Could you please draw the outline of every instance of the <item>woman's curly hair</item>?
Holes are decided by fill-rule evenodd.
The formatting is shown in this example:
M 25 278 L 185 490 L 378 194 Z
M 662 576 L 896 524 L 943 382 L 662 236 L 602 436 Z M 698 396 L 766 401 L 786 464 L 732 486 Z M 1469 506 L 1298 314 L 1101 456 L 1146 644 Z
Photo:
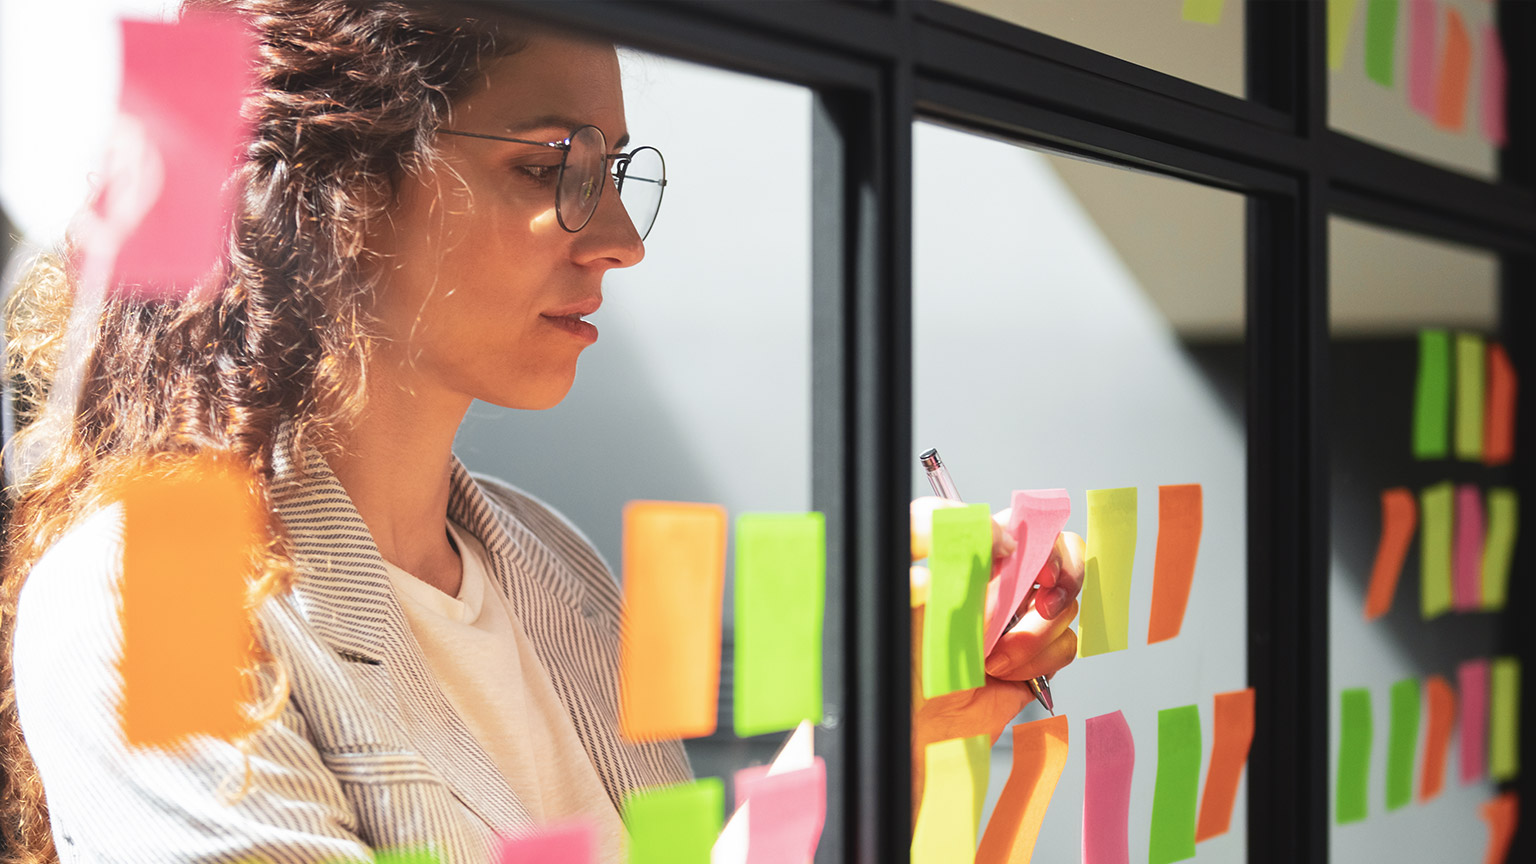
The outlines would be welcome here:
M 40 255 L 27 267 L 7 303 L 5 373 L 20 431 L 7 454 L 35 453 L 35 463 L 14 471 L 0 573 L 0 751 L 5 775 L 0 830 L 6 864 L 57 861 L 41 782 L 20 730 L 11 660 L 17 606 L 23 583 L 42 554 L 82 517 L 110 502 L 112 491 L 126 477 L 173 474 L 209 454 L 249 467 L 256 497 L 268 514 L 265 548 L 256 549 L 246 611 L 254 634 L 260 604 L 292 587 L 294 568 L 287 533 L 272 507 L 272 471 L 277 447 L 297 460 L 305 447 L 339 445 L 339 433 L 361 410 L 374 328 L 368 313 L 370 254 L 364 243 L 369 224 L 384 217 L 399 183 L 433 161 L 435 130 L 446 121 L 453 101 L 475 88 L 486 63 L 521 46 L 492 22 L 449 18 L 403 2 L 345 0 L 187 0 L 184 8 L 232 13 L 249 23 L 257 43 L 255 85 L 244 106 L 254 130 L 234 178 L 236 209 L 214 288 L 174 300 L 117 295 L 106 300 L 74 413 L 43 441 L 41 417 L 57 365 L 78 277 L 69 251 Z M 272 685 L 247 708 L 253 733 L 280 716 L 288 699 L 287 677 L 259 643 L 246 678 Z M 248 756 L 242 796 L 250 783 Z

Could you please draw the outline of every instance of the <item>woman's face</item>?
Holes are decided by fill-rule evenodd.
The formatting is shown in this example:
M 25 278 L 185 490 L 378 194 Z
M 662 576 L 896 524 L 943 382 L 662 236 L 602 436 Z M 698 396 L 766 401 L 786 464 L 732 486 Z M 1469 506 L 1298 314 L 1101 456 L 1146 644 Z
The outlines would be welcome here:
M 384 338 L 371 369 L 419 396 L 453 399 L 470 397 L 513 408 L 544 409 L 562 400 L 573 383 L 578 354 L 597 338 L 595 326 L 575 322 L 573 313 L 592 314 L 601 300 L 603 275 L 610 269 L 638 264 L 645 251 L 609 176 L 592 220 L 576 234 L 565 231 L 557 221 L 555 181 L 562 151 L 553 148 L 441 134 L 437 139 L 443 160 L 421 177 L 403 179 L 388 222 L 371 233 L 370 247 L 382 255 L 382 275 L 373 311 L 382 324 Z M 612 46 L 538 35 L 523 50 L 490 63 L 479 85 L 455 104 L 450 129 L 539 141 L 560 141 L 584 123 L 601 128 L 612 152 L 623 150 L 628 138 L 616 53 Z

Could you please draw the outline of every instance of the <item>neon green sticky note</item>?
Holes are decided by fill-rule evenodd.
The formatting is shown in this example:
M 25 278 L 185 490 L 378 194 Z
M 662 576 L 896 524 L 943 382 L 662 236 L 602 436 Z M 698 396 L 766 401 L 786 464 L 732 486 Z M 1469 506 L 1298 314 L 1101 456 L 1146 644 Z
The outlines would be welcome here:
M 438 864 L 441 860 L 434 850 L 426 848 L 418 849 L 397 849 L 375 850 L 373 857 L 375 864 Z
M 1515 778 L 1519 771 L 1519 732 L 1520 664 L 1518 658 L 1506 656 L 1495 658 L 1491 665 L 1490 691 L 1489 776 L 1496 781 L 1507 781 Z
M 1343 67 L 1349 37 L 1357 8 L 1357 0 L 1327 0 L 1327 28 L 1328 64 L 1331 69 L 1339 70 Z
M 1501 610 L 1506 606 L 1509 574 L 1518 531 L 1518 493 L 1512 488 L 1499 487 L 1488 490 L 1486 507 L 1488 516 L 1487 531 L 1482 562 L 1482 605 L 1485 610 L 1494 611 Z
M 1409 803 L 1413 796 L 1414 759 L 1420 718 L 1420 692 L 1418 679 L 1409 678 L 1395 682 L 1390 689 L 1390 703 L 1387 763 L 1386 804 L 1388 810 L 1395 810 Z
M 1149 847 L 1149 864 L 1169 864 L 1195 857 L 1195 841 L 1202 748 L 1200 722 L 1197 704 L 1158 711 L 1158 755 Z
M 1412 446 L 1415 459 L 1441 459 L 1449 456 L 1450 376 L 1451 359 L 1449 334 L 1445 331 L 1425 329 L 1419 333 L 1419 352 L 1413 417 Z
M 992 519 L 986 504 L 935 510 L 933 516 L 930 564 L 930 591 L 924 618 L 923 647 L 923 693 L 926 698 L 982 686 L 985 682 L 984 661 L 984 607 L 987 583 L 991 572 Z
M 1130 586 L 1137 536 L 1137 490 L 1133 488 L 1088 490 L 1086 497 L 1088 510 L 1085 558 L 1085 577 L 1080 601 L 1079 655 L 1084 657 L 1126 649 L 1128 644 Z
M 640 789 L 629 792 L 624 798 L 623 820 L 630 837 L 628 864 L 709 864 L 713 845 L 722 827 L 724 796 L 720 778 L 708 777 L 686 783 Z
M 1460 460 L 1482 462 L 1484 441 L 1485 377 L 1486 361 L 1484 340 L 1480 335 L 1469 333 L 1456 333 L 1456 386 L 1455 453 Z
M 826 552 L 824 516 L 819 512 L 795 514 L 748 513 L 737 517 L 735 536 L 734 727 L 739 738 L 791 729 L 806 719 L 818 724 L 822 718 L 822 635 L 824 619 Z
M 986 734 L 973 737 L 936 742 L 928 745 L 925 752 L 924 789 L 913 833 L 910 861 L 914 864 L 951 864 L 974 861 L 981 816 L 988 785 L 990 766 L 990 738 Z
M 1368 814 L 1368 780 L 1373 731 L 1370 694 L 1366 688 L 1344 689 L 1340 695 L 1340 738 L 1336 787 L 1336 823 L 1340 825 L 1364 820 Z
M 1366 37 L 1365 66 L 1368 77 L 1380 84 L 1389 87 L 1393 85 L 1398 11 L 1398 0 L 1369 0 L 1366 17 Z
M 1225 0 L 1184 0 L 1182 11 L 1183 20 L 1213 25 L 1219 24 L 1223 6 Z
M 1421 616 L 1428 621 L 1450 610 L 1453 548 L 1453 521 L 1454 493 L 1452 484 L 1447 481 L 1426 488 L 1420 492 L 1421 538 Z

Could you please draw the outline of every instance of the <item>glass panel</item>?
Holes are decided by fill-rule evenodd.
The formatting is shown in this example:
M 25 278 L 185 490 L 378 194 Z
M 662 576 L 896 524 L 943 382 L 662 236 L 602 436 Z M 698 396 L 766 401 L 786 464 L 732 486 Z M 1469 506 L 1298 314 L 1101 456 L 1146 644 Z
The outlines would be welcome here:
M 1432 752 L 1430 676 L 1441 677 L 1459 702 L 1471 696 L 1458 682 L 1458 667 L 1466 661 L 1495 656 L 1499 621 L 1493 612 L 1450 610 L 1428 621 L 1423 616 L 1425 543 L 1449 535 L 1445 552 L 1427 556 L 1455 568 L 1456 520 L 1472 513 L 1449 488 L 1466 486 L 1482 505 L 1492 488 L 1514 485 L 1509 467 L 1443 457 L 1416 459 L 1413 450 L 1421 328 L 1444 329 L 1451 338 L 1449 362 L 1428 364 L 1454 382 L 1466 370 L 1483 370 L 1481 363 L 1459 363 L 1455 334 L 1477 334 L 1491 342 L 1499 339 L 1499 262 L 1494 254 L 1335 217 L 1330 223 L 1331 432 L 1330 778 L 1347 782 L 1330 793 L 1331 861 L 1462 860 L 1480 855 L 1487 830 L 1478 809 L 1495 791 L 1486 778 L 1463 782 L 1460 740 L 1469 734 L 1459 716 L 1448 760 Z M 1399 685 L 1402 709 L 1419 708 L 1418 729 L 1400 725 L 1405 779 L 1392 769 L 1392 687 Z M 1416 520 L 1392 543 L 1382 495 L 1392 489 Z M 1425 399 L 1424 404 L 1449 405 L 1428 428 L 1453 429 L 1463 416 L 1457 385 L 1450 384 L 1447 401 Z M 1382 574 L 1400 574 L 1395 587 L 1373 575 L 1385 534 L 1388 549 L 1406 549 L 1402 568 L 1386 567 Z M 1443 791 L 1428 801 L 1420 798 L 1426 765 L 1444 769 Z M 1462 598 L 1451 590 L 1452 574 L 1436 567 L 1430 585 L 1440 585 L 1451 604 Z M 1344 747 L 1346 719 L 1350 730 L 1370 729 L 1369 745 Z M 1350 697 L 1370 706 L 1368 717 L 1343 708 L 1344 690 L 1368 693 Z M 1442 483 L 1446 507 L 1425 500 Z M 1339 808 L 1362 820 L 1337 823 Z M 1363 769 L 1341 759 L 1369 755 Z M 1485 508 L 1486 525 L 1494 525 L 1492 508 Z M 1454 453 L 1456 435 L 1445 439 Z M 1481 553 L 1483 536 L 1471 546 Z
M 1238 97 L 1246 96 L 1245 71 L 1244 2 L 1164 0 L 1157 2 L 1130 0 L 955 0 L 954 5 L 965 7 Z M 1215 10 L 1214 21 L 1201 15 L 1197 10 Z
M 1036 861 L 1078 860 L 1083 834 L 1085 720 L 1122 710 L 1137 749 L 1128 828 L 1133 859 L 1147 857 L 1161 710 L 1196 704 L 1208 753 L 1215 694 L 1246 687 L 1246 495 L 1244 245 L 1245 201 L 1240 196 L 1167 178 L 1048 155 L 942 127 L 920 123 L 915 130 L 914 444 L 939 448 L 965 501 L 1005 508 L 1015 489 L 1065 488 L 1073 504 L 1067 531 L 1086 532 L 1086 490 L 1135 487 L 1137 524 L 1126 650 L 1079 658 L 1053 679 L 1056 712 L 1069 718 L 1070 752 L 1035 849 Z M 1159 484 L 1202 484 L 1204 531 L 1180 634 L 1148 645 L 1159 518 Z M 1229 833 L 1201 843 L 1200 861 L 1244 861 L 1247 799 L 1239 793 Z M 992 751 L 987 819 L 1011 770 L 1011 736 L 1004 736 Z M 991 192 L 981 199 L 956 167 L 990 180 Z M 1045 717 L 1040 707 L 1030 704 L 1016 722 Z M 912 495 L 932 494 L 918 471 Z
M 1496 4 L 1475 0 L 1329 0 L 1329 122 L 1335 129 L 1373 143 L 1482 178 L 1497 179 L 1499 146 L 1486 125 L 1491 116 L 1502 113 L 1502 86 L 1489 87 L 1500 75 L 1489 67 L 1502 62 L 1491 44 Z M 1465 83 L 1455 86 L 1457 67 L 1465 70 Z M 1448 76 L 1442 100 L 1440 76 Z

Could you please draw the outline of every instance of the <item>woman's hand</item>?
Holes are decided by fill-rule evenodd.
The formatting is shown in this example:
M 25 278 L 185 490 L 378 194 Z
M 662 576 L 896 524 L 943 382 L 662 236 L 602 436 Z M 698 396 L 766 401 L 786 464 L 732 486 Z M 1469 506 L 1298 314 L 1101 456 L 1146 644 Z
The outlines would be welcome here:
M 933 742 L 985 734 L 994 744 L 1010 722 L 1034 697 L 1026 682 L 1040 676 L 1051 677 L 1076 657 L 1076 635 L 1069 626 L 1076 616 L 1084 571 L 1082 537 L 1065 531 L 1057 539 L 1051 555 L 1034 580 L 1040 587 L 1021 620 L 1001 637 L 985 662 L 986 680 L 982 687 L 924 699 L 922 688 L 922 631 L 930 576 L 926 567 L 912 565 L 910 572 L 912 601 L 913 819 L 921 799 L 926 747 Z M 934 496 L 915 499 L 911 505 L 911 549 L 913 561 L 928 557 L 931 540 L 932 513 L 935 509 L 961 505 Z M 993 578 L 989 581 L 983 620 L 989 619 L 997 603 L 998 573 L 1002 563 L 1018 545 L 1006 531 L 1009 510 L 993 515 Z

